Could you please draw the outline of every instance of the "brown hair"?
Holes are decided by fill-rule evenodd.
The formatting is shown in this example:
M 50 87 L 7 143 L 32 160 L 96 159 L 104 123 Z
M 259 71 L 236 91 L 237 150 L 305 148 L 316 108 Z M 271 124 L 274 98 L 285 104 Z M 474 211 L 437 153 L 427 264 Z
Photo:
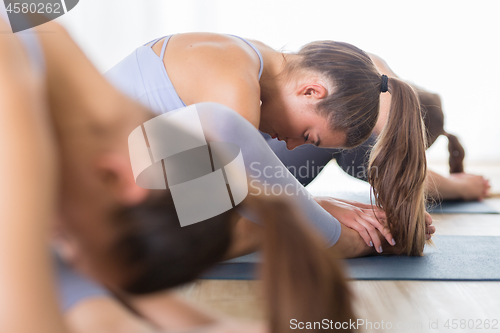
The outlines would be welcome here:
M 376 205 L 386 212 L 388 225 L 397 243 L 401 253 L 412 255 L 422 255 L 425 242 L 425 203 L 424 182 L 426 174 L 426 140 L 419 101 L 417 95 L 411 86 L 396 78 L 390 78 L 387 83 L 392 99 L 388 122 L 379 136 L 370 156 L 368 179 L 373 188 Z M 308 44 L 298 52 L 300 68 L 314 71 L 330 79 L 334 88 L 332 93 L 317 104 L 318 112 L 326 116 L 333 131 L 343 131 L 346 135 L 345 147 L 354 147 L 365 141 L 371 134 L 378 119 L 382 78 L 369 56 L 357 47 L 346 43 L 330 41 L 319 41 Z
M 299 213 L 284 198 L 249 195 L 244 202 L 259 218 L 264 227 L 264 261 L 262 272 L 272 333 L 290 332 L 290 319 L 302 321 L 320 321 L 325 318 L 344 322 L 354 318 L 350 301 L 350 293 L 340 266 L 332 249 L 327 249 L 323 240 L 305 221 Z M 121 289 L 134 294 L 148 293 L 171 288 L 192 281 L 213 265 L 222 260 L 231 243 L 233 219 L 239 216 L 233 210 L 205 221 L 184 227 L 180 226 L 170 192 L 164 190 L 162 195 L 153 195 L 145 202 L 137 206 L 121 208 L 114 219 L 122 231 L 116 241 L 111 247 L 111 256 L 119 262 L 119 266 L 135 273 Z M 308 332 L 320 332 L 319 328 Z
M 465 151 L 458 138 L 454 135 L 445 132 L 444 134 L 448 139 L 449 161 L 450 173 L 460 173 L 464 172 L 464 167 L 463 163 L 465 156 Z
M 170 191 L 157 190 L 152 192 L 147 200 L 139 205 L 120 208 L 115 214 L 113 220 L 116 225 L 117 238 L 110 246 L 110 256 L 130 275 L 126 284 L 123 289 L 128 292 L 135 294 L 144 294 L 174 287 L 193 280 L 222 258 L 230 246 L 231 240 L 231 221 L 234 215 L 229 211 L 199 223 L 181 227 Z
M 442 109 L 442 104 L 439 95 L 428 92 L 418 87 L 414 87 L 418 95 L 421 104 L 423 117 L 426 129 L 428 147 L 430 147 L 440 135 L 445 135 L 448 139 L 449 161 L 450 173 L 459 173 L 464 172 L 463 161 L 465 157 L 465 151 L 458 138 L 454 135 L 447 133 L 444 129 L 444 115 Z
M 388 121 L 381 133 L 371 153 L 369 170 L 377 166 L 379 176 L 369 173 L 368 178 L 373 188 L 377 205 L 385 210 L 388 224 L 401 252 L 408 255 L 422 255 L 425 242 L 425 199 L 424 186 L 426 174 L 426 140 L 423 121 L 421 115 L 419 101 L 411 86 L 396 78 L 389 78 L 389 90 L 392 98 Z
M 326 318 L 338 323 L 348 323 L 356 320 L 353 311 L 351 303 L 351 293 L 345 281 L 344 275 L 336 255 L 332 248 L 325 250 L 325 244 L 315 230 L 308 226 L 295 209 L 282 199 L 264 197 L 257 200 L 254 208 L 263 219 L 265 229 L 264 244 L 264 256 L 263 277 L 265 292 L 268 298 L 267 311 L 269 317 L 271 332 L 276 333 L 289 332 L 291 319 L 295 319 L 299 322 L 313 322 L 319 324 Z M 320 332 L 322 328 L 318 325 L 315 329 L 305 330 L 307 332 Z M 350 332 L 350 328 L 344 330 Z

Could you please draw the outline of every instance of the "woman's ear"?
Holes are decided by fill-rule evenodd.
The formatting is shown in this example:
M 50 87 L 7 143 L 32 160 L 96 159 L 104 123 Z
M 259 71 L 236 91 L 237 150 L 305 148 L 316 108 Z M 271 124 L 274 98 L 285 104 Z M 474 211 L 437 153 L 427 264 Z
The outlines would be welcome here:
M 307 98 L 315 99 L 317 100 L 322 99 L 328 96 L 328 90 L 325 85 L 323 81 L 322 81 L 317 78 L 312 78 L 305 82 L 298 88 L 297 92 L 298 94 Z
M 103 188 L 107 191 L 119 202 L 125 205 L 135 205 L 145 200 L 149 193 L 149 190 L 139 187 L 135 182 L 129 158 L 116 153 L 106 153 L 99 156 L 96 160 L 94 164 L 98 179 L 101 183 Z

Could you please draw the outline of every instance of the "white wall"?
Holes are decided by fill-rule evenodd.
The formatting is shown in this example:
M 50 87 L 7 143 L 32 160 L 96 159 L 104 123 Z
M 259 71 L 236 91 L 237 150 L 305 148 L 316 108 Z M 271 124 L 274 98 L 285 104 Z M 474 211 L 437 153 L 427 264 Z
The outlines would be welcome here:
M 460 136 L 468 154 L 468 162 L 500 161 L 500 98 L 500 21 L 498 17 L 500 2 L 493 0 L 477 1 L 474 6 L 471 1 L 438 1 L 432 0 L 410 1 L 390 1 L 272 0 L 82 0 L 78 6 L 58 21 L 65 25 L 98 68 L 104 72 L 138 46 L 154 38 L 172 33 L 192 31 L 208 31 L 234 34 L 260 40 L 277 49 L 296 50 L 305 43 L 320 39 L 332 39 L 348 42 L 384 58 L 398 75 L 441 95 L 446 116 L 446 130 Z M 446 139 L 442 138 L 429 151 L 430 160 L 447 160 Z

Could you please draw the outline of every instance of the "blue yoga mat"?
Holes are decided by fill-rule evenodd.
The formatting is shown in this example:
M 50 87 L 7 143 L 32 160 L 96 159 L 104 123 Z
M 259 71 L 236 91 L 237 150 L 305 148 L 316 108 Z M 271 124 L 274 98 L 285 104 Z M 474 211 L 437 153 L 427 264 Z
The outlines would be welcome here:
M 445 201 L 435 204 L 430 204 L 427 209 L 429 213 L 439 214 L 500 214 L 500 212 L 496 209 L 484 202 L 476 201 Z
M 500 237 L 494 236 L 433 236 L 435 247 L 426 246 L 423 257 L 391 256 L 374 256 L 344 260 L 347 274 L 351 279 L 360 280 L 427 280 L 450 281 L 500 281 Z M 217 265 L 202 278 L 204 279 L 245 280 L 252 280 L 257 278 L 257 267 L 260 262 L 260 256 L 258 252 L 252 254 L 226 261 Z

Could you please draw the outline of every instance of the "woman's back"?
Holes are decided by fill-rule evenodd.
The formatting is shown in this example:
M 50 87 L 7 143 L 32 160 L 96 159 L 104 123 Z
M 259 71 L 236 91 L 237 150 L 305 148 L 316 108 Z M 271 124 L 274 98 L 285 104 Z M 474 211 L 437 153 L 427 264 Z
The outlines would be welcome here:
M 164 113 L 184 106 L 207 101 L 217 102 L 233 108 L 257 127 L 260 119 L 260 89 L 259 82 L 264 66 L 261 54 L 258 48 L 251 43 L 239 37 L 209 33 L 189 33 L 169 36 L 155 40 L 137 49 L 106 73 L 109 80 L 123 92 L 141 102 L 158 113 Z

